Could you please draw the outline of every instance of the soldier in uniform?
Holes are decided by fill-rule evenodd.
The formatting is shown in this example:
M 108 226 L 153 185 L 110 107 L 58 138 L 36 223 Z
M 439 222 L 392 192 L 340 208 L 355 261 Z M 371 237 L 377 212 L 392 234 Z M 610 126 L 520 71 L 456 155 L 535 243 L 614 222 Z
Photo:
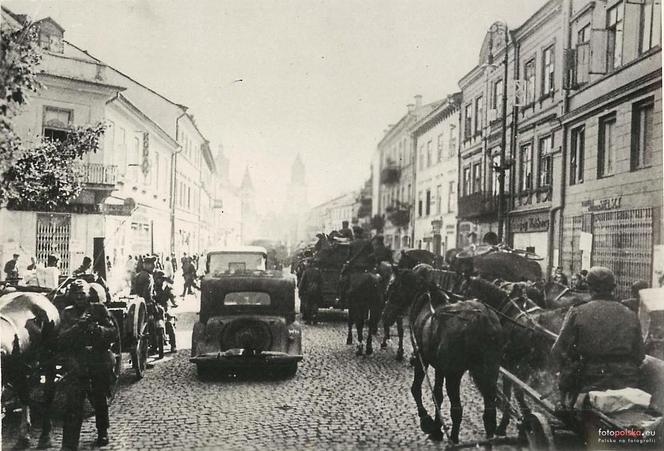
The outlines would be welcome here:
M 374 258 L 377 264 L 380 264 L 380 262 L 385 261 L 391 264 L 393 261 L 392 253 L 390 249 L 384 245 L 384 239 L 382 235 L 377 235 L 374 239 L 373 252 Z
M 362 228 L 358 226 L 354 226 L 353 230 L 354 238 L 349 247 L 349 257 L 342 268 L 339 283 L 339 294 L 341 302 L 345 304 L 345 299 L 350 283 L 350 275 L 354 272 L 363 272 L 375 267 L 376 261 L 373 251 L 372 240 L 364 238 L 364 232 Z
M 561 367 L 560 390 L 566 395 L 568 407 L 574 403 L 579 393 L 583 393 L 594 390 L 618 389 L 628 387 L 638 387 L 639 377 L 639 367 L 645 356 L 640 324 L 636 315 L 614 298 L 613 293 L 616 284 L 613 272 L 608 268 L 596 266 L 590 269 L 586 278 L 592 296 L 590 301 L 571 308 L 565 317 L 560 334 L 552 349 L 552 355 Z
M 155 261 L 154 257 L 145 257 L 142 261 L 141 269 L 135 279 L 131 293 L 142 297 L 148 303 L 154 302 L 154 281 L 153 274 L 155 267 Z
M 349 225 L 348 221 L 342 221 L 342 227 L 339 231 L 339 235 L 344 238 L 350 239 L 351 241 L 354 237 L 353 232 L 349 227 Z
M 108 399 L 113 376 L 113 356 L 109 349 L 114 335 L 114 324 L 110 313 L 102 303 L 90 303 L 90 288 L 88 283 L 78 278 L 70 285 L 69 295 L 72 299 L 72 305 L 64 309 L 61 316 L 61 330 L 59 336 L 59 345 L 63 353 L 63 365 L 67 374 L 67 383 L 63 384 L 65 388 L 65 415 L 63 425 L 62 450 L 78 450 L 81 427 L 84 413 L 84 401 L 87 396 L 94 408 L 98 435 L 97 444 L 103 446 L 109 443 L 108 431 L 109 425 Z
M 323 285 L 322 275 L 319 267 L 320 263 L 317 258 L 313 258 L 304 271 L 298 285 L 298 293 L 302 302 L 303 318 L 306 324 L 317 324 L 318 307 L 322 300 L 322 283 Z

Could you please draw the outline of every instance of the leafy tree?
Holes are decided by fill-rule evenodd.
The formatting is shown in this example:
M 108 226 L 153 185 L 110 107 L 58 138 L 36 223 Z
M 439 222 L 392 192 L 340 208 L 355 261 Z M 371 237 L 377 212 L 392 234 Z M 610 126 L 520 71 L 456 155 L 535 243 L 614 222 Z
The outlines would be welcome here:
M 45 139 L 34 147 L 23 151 L 14 164 L 4 172 L 0 186 L 0 191 L 5 191 L 9 209 L 54 211 L 61 209 L 77 197 L 81 191 L 81 174 L 80 165 L 76 164 L 86 153 L 97 151 L 105 129 L 103 124 L 80 127 L 71 130 L 63 141 Z
M 43 87 L 37 77 L 37 67 L 41 61 L 41 50 L 38 45 L 37 27 L 29 21 L 21 29 L 12 29 L 4 24 L 0 29 L 0 203 L 15 209 L 51 211 L 61 209 L 81 193 L 81 176 L 80 165 L 76 164 L 86 152 L 96 152 L 105 127 L 101 124 L 72 129 L 62 141 L 43 139 L 30 147 L 25 147 L 14 131 L 12 120 L 28 101 L 31 93 L 36 93 Z
M 0 174 L 4 173 L 7 167 L 11 165 L 15 154 L 21 146 L 20 139 L 15 135 L 12 125 L 12 118 L 20 111 L 20 107 L 27 102 L 30 94 L 38 91 L 42 86 L 37 77 L 36 67 L 41 60 L 41 52 L 37 42 L 37 28 L 29 22 L 19 29 L 12 29 L 4 23 L 0 28 Z M 0 199 L 4 198 L 1 191 Z

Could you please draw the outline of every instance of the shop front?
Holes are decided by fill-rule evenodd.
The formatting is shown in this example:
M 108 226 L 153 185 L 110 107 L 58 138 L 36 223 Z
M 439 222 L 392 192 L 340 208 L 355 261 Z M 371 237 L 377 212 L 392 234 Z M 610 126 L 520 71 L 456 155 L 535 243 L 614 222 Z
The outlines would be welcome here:
M 537 261 L 541 266 L 544 274 L 546 274 L 548 258 L 548 241 L 550 225 L 549 209 L 532 212 L 514 214 L 510 219 L 511 242 L 514 249 L 520 249 L 538 255 L 542 259 Z

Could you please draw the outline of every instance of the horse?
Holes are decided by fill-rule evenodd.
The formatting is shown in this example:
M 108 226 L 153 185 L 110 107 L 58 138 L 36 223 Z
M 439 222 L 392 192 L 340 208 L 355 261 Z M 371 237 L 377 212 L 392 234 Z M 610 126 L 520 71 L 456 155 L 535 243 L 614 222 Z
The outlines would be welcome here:
M 39 383 L 35 378 L 42 370 L 46 370 L 48 379 L 55 374 L 55 365 L 54 356 L 60 317 L 57 309 L 46 296 L 37 292 L 21 292 L 17 291 L 5 294 L 0 299 L 0 348 L 2 375 L 2 390 L 12 390 L 21 408 L 21 417 L 17 447 L 29 447 L 31 426 L 30 411 L 30 393 L 34 384 Z M 47 439 L 50 432 L 50 419 L 45 414 L 41 440 Z M 50 387 L 47 387 L 46 404 L 52 403 Z
M 379 279 L 377 275 L 366 271 L 353 271 L 348 276 L 348 283 L 346 291 L 346 297 L 348 301 L 348 327 L 347 344 L 351 345 L 353 341 L 352 332 L 353 324 L 356 328 L 358 342 L 356 351 L 356 355 L 363 355 L 365 351 L 363 341 L 363 331 L 365 322 L 368 318 L 368 330 L 366 348 L 366 354 L 370 356 L 373 352 L 372 337 L 377 331 L 377 326 L 382 309 L 382 298 L 379 291 Z
M 421 429 L 433 440 L 442 440 L 440 406 L 443 400 L 443 383 L 451 402 L 450 413 L 452 424 L 450 439 L 454 444 L 458 443 L 463 411 L 460 396 L 461 378 L 468 370 L 484 400 L 483 422 L 487 438 L 492 438 L 496 429 L 496 402 L 497 382 L 502 344 L 502 330 L 498 316 L 477 300 L 462 300 L 451 302 L 451 295 L 432 284 L 422 286 L 418 280 L 415 270 L 404 269 L 400 271 L 393 284 L 383 315 L 383 321 L 390 323 L 399 315 L 408 314 L 414 351 L 417 360 L 411 392 L 417 406 Z M 435 368 L 434 398 L 436 407 L 435 419 L 431 418 L 422 403 L 422 385 L 428 366 Z
M 464 285 L 463 295 L 476 297 L 500 314 L 506 341 L 501 363 L 518 377 L 526 381 L 538 375 L 553 374 L 548 358 L 549 352 L 566 314 L 571 305 L 564 306 L 551 310 L 544 310 L 526 296 L 531 285 L 520 283 L 503 283 L 500 287 L 490 281 L 477 277 L 469 277 Z M 496 435 L 505 435 L 510 419 L 510 411 L 506 401 L 503 406 L 501 421 L 496 431 Z M 503 381 L 503 393 L 508 401 L 511 395 L 512 383 L 506 377 Z M 529 411 L 522 393 L 515 390 L 515 396 L 523 412 Z M 549 380 L 549 387 L 554 386 L 554 380 Z
M 543 295 L 546 308 L 552 309 L 564 307 L 568 307 L 589 301 L 591 298 L 590 292 L 586 291 L 574 290 L 556 281 L 551 280 L 538 286 L 537 287 Z

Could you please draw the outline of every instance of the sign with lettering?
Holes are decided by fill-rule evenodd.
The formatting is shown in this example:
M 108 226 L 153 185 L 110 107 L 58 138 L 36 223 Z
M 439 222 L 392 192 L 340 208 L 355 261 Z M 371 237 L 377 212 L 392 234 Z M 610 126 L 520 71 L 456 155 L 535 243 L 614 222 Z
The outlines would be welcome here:
M 582 206 L 590 212 L 607 211 L 620 209 L 621 205 L 622 197 L 614 197 L 610 198 L 598 200 L 590 199 L 582 202 Z
M 546 212 L 527 215 L 516 216 L 511 219 L 511 231 L 514 233 L 524 233 L 548 231 L 549 227 L 549 216 L 547 212 Z

